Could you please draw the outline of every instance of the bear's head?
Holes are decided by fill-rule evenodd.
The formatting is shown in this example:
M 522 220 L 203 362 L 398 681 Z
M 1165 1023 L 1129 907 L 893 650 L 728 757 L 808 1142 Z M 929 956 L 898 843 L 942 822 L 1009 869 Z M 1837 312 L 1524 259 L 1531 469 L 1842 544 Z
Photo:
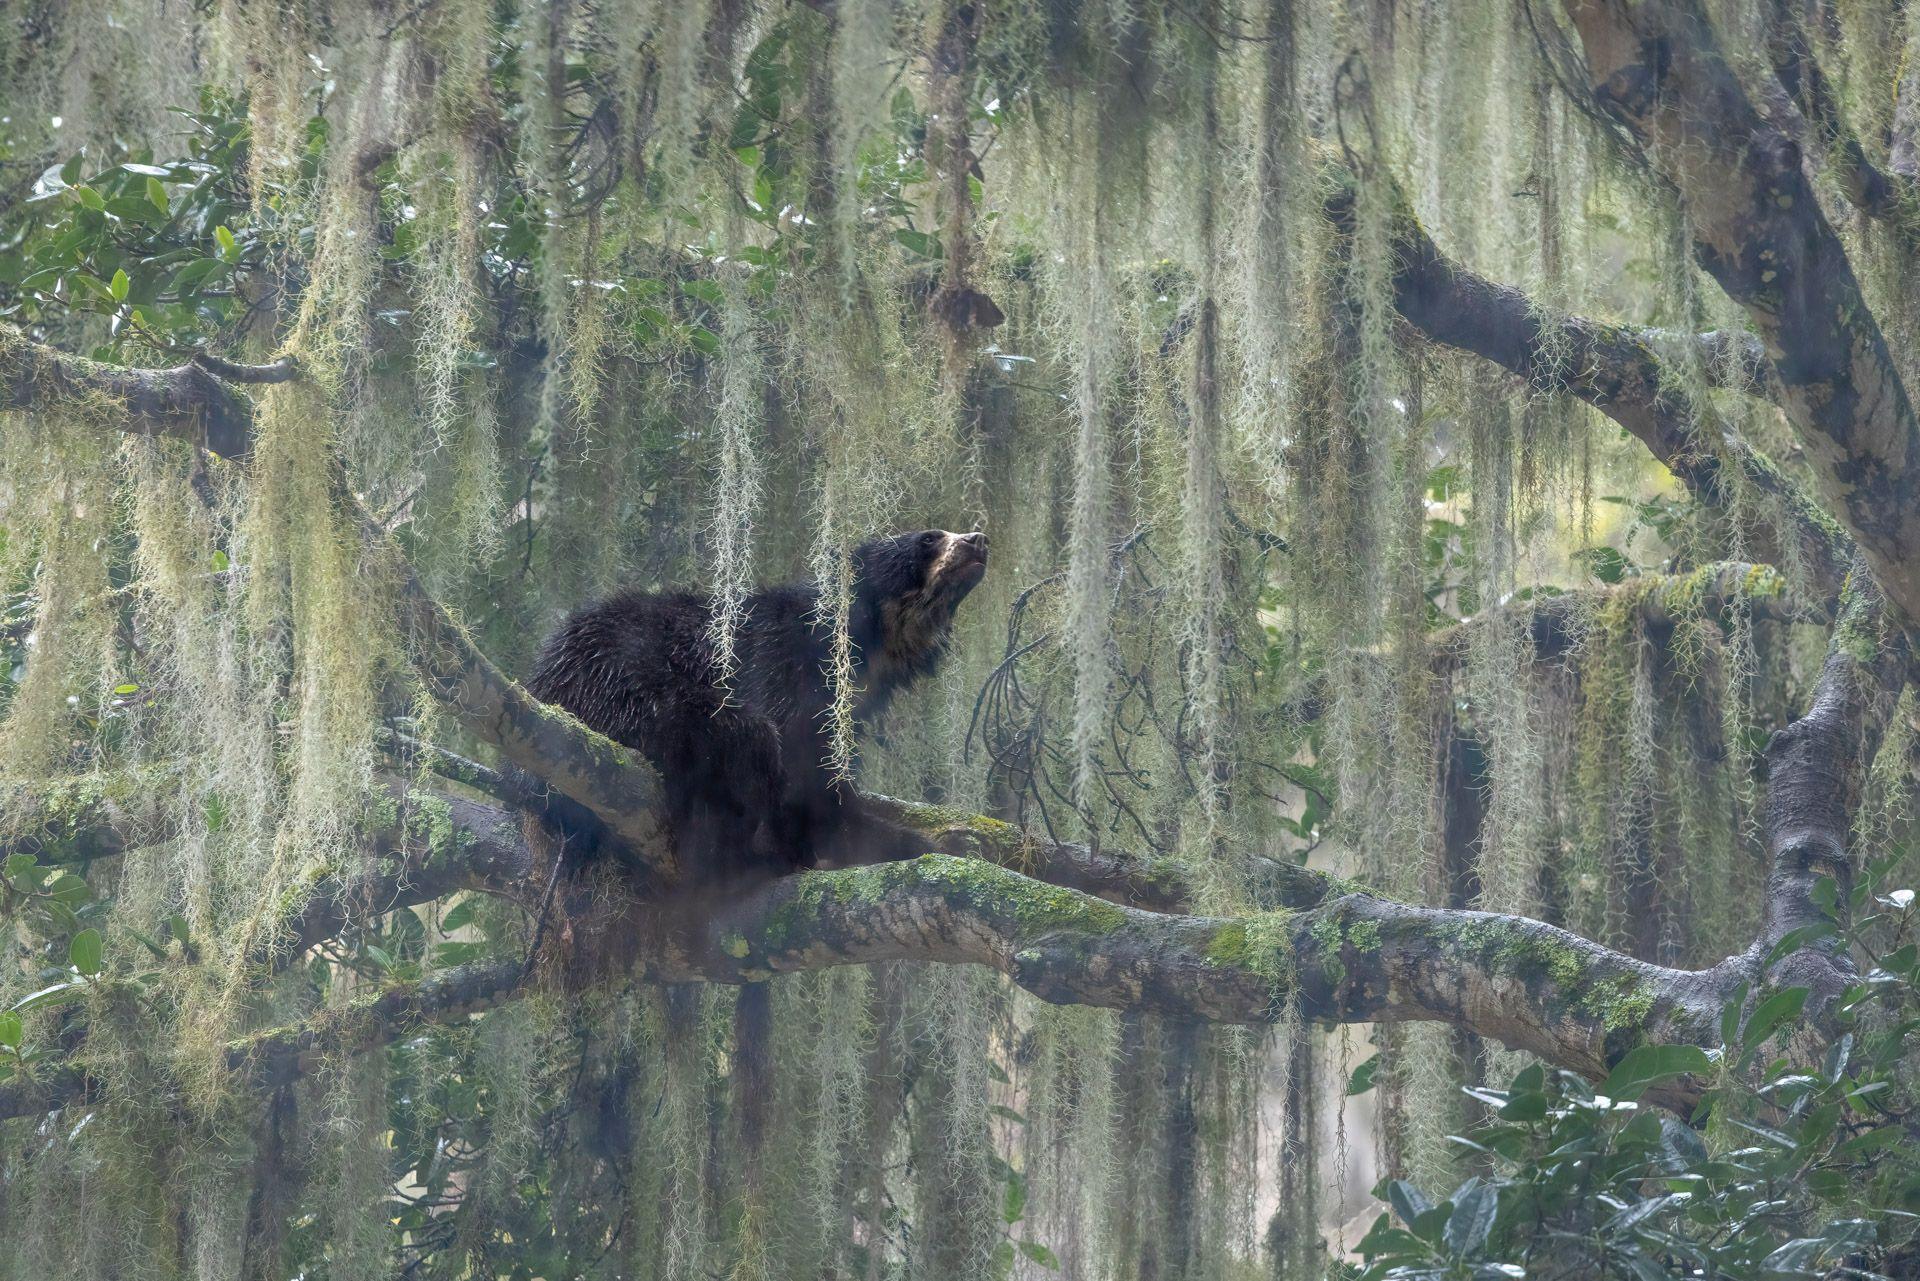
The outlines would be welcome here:
M 868 541 L 853 553 L 854 594 L 853 626 L 872 680 L 873 676 L 910 679 L 931 669 L 946 644 L 957 607 L 984 576 L 988 558 L 988 537 L 983 531 L 963 534 L 940 530 L 928 530 Z

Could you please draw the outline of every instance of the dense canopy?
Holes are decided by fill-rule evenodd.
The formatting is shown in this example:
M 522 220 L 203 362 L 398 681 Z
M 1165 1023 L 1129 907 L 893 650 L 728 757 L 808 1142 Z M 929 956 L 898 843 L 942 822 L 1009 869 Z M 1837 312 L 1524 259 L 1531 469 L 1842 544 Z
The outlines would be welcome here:
M 84 0 L 0 0 L 0 1175 L 0 1277 L 1188 1278 L 1917 1275 L 1920 1175 L 1911 1033 L 1920 1023 L 1911 803 L 1920 604 L 1920 9 L 1894 0 L 1346 0 Z M 755 584 L 817 584 L 833 682 L 829 754 L 875 834 L 842 864 L 714 893 L 677 855 L 652 767 L 522 689 L 540 637 L 572 608 L 622 585 L 703 591 L 724 665 Z M 995 551 L 938 677 L 859 726 L 849 549 L 877 532 L 984 528 Z M 591 826 L 590 856 L 531 816 L 557 794 Z

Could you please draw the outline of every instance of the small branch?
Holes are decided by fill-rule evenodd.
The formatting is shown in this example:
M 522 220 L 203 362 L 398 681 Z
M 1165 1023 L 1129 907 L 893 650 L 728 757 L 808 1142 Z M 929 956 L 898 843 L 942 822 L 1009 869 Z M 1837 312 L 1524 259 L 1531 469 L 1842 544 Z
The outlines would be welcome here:
M 191 362 L 226 382 L 254 385 L 259 384 L 276 384 L 289 382 L 299 375 L 299 366 L 292 356 L 287 356 L 265 365 L 251 365 L 235 363 L 202 351 L 191 358 Z
M 300 892 L 288 899 L 289 913 L 264 932 L 253 961 L 275 968 L 341 932 L 350 922 L 440 899 L 465 889 L 522 899 L 536 865 L 526 841 L 520 814 L 452 794 L 421 789 L 399 778 L 385 780 L 394 800 L 395 822 L 375 832 L 367 865 L 374 870 L 347 878 L 334 868 L 316 869 Z
M 405 764 L 419 764 L 440 777 L 462 784 L 509 803 L 524 804 L 529 800 L 501 771 L 396 729 L 384 728 L 376 734 L 377 741 L 391 750 L 397 760 Z

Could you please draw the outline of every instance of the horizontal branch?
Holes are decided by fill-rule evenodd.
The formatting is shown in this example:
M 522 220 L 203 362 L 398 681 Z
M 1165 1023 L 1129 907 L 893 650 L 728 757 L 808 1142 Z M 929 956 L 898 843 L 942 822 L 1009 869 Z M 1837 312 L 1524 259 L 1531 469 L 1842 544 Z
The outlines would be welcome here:
M 788 973 L 897 960 L 982 964 L 1047 1002 L 1167 1014 L 1219 1023 L 1443 1021 L 1600 1080 L 1630 1047 L 1647 1040 L 1715 1046 L 1722 1005 L 1749 971 L 1739 961 L 1693 973 L 1648 965 L 1536 920 L 1406 905 L 1347 891 L 1309 909 L 1230 918 L 1165 915 L 1117 905 L 977 861 L 932 853 L 914 861 L 789 876 L 699 912 L 653 902 L 609 918 L 569 956 L 568 984 L 631 973 L 662 982 L 753 983 Z M 420 1024 L 489 1008 L 523 991 L 526 969 L 517 959 L 466 966 L 421 981 L 392 983 L 362 1001 L 234 1043 L 227 1064 L 259 1088 L 286 1084 L 322 1055 L 357 1052 L 407 1036 Z M 38 1083 L 0 1087 L 0 1117 L 43 1110 L 85 1095 L 85 1076 L 69 1069 Z M 1682 1079 L 1652 1098 L 1673 1107 L 1689 1106 L 1708 1082 Z
M 719 911 L 695 927 L 668 933 L 643 966 L 661 979 L 741 982 L 826 966 L 904 959 L 975 963 L 995 968 L 1043 1000 L 1257 1025 L 1293 1016 L 1312 1022 L 1443 1021 L 1599 1079 L 1622 1052 L 1644 1040 L 1715 1045 L 1723 1001 L 1741 976 L 1737 964 L 1695 974 L 1645 964 L 1536 920 L 1485 913 L 1409 906 L 1361 892 L 1342 892 L 1309 909 L 1235 918 L 1171 916 L 1124 908 L 976 862 L 931 855 L 910 862 L 789 878 Z
M 1682 574 L 1642 576 L 1600 589 L 1547 594 L 1513 601 L 1429 636 L 1433 666 L 1438 670 L 1464 663 L 1474 630 L 1507 610 L 1526 613 L 1536 657 L 1564 654 L 1580 637 L 1588 621 L 1611 602 L 1625 604 L 1648 629 L 1669 629 L 1689 620 L 1723 622 L 1735 608 L 1746 610 L 1747 617 L 1782 622 L 1830 622 L 1835 601 L 1796 602 L 1787 598 L 1785 581 L 1773 567 L 1742 562 L 1713 562 Z
M 203 356 L 169 369 L 145 369 L 121 367 L 70 355 L 29 339 L 18 328 L 0 322 L 0 409 L 45 410 L 65 406 L 92 411 L 105 404 L 124 416 L 119 428 L 131 434 L 187 440 L 228 459 L 246 456 L 251 444 L 252 415 L 250 402 L 226 384 L 239 381 L 280 381 L 293 375 L 290 361 L 264 367 L 247 366 Z
M 455 967 L 419 980 L 389 983 L 362 998 L 319 1013 L 306 1020 L 261 1031 L 229 1043 L 224 1058 L 226 1068 L 254 1088 L 266 1090 L 289 1084 L 312 1070 L 318 1062 L 367 1051 L 400 1039 L 429 1022 L 446 1021 L 497 1005 L 520 990 L 526 981 L 525 967 L 519 961 L 498 961 Z M 103 1093 L 78 1063 L 69 1062 L 0 1084 L 0 1119 L 31 1115 L 86 1102 Z

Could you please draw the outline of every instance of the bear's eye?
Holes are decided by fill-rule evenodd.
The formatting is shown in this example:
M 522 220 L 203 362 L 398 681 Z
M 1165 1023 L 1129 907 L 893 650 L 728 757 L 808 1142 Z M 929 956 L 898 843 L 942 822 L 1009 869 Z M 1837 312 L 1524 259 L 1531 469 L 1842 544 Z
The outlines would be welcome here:
M 920 537 L 920 543 L 923 548 L 931 548 L 937 544 L 940 539 L 941 535 L 939 531 L 926 531 Z

